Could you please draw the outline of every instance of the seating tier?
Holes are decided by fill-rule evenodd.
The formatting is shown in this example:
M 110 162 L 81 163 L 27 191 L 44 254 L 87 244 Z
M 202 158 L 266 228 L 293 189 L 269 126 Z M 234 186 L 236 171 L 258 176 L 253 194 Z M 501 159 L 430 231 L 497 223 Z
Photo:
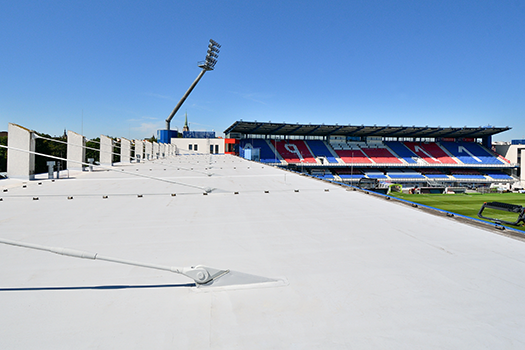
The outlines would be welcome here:
M 335 150 L 336 153 L 341 159 L 344 163 L 353 164 L 370 164 L 372 163 L 370 159 L 360 150 Z
M 279 158 L 277 156 L 273 151 L 265 140 L 261 139 L 248 139 L 244 140 L 241 140 L 240 145 L 241 148 L 260 148 L 260 161 L 263 163 L 274 163 L 279 162 Z
M 306 141 L 306 142 L 308 146 L 315 156 L 315 157 L 319 157 L 321 156 L 326 158 L 329 163 L 338 163 L 337 160 L 332 154 L 329 150 L 325 142 L 318 140 L 308 140 L 310 141 Z
M 283 140 L 279 141 L 272 141 L 276 148 L 279 153 L 284 160 L 289 163 L 317 163 L 315 159 L 306 145 L 303 140 Z
M 362 151 L 376 163 L 381 164 L 402 164 L 402 162 L 387 149 L 385 148 L 362 148 Z
M 442 146 L 446 148 L 448 152 L 449 152 L 457 158 L 464 164 L 502 164 L 504 163 L 493 155 L 481 145 L 473 142 L 441 142 Z
M 430 164 L 457 164 L 457 162 L 453 159 L 435 143 L 427 143 L 407 142 L 403 144 L 425 161 Z

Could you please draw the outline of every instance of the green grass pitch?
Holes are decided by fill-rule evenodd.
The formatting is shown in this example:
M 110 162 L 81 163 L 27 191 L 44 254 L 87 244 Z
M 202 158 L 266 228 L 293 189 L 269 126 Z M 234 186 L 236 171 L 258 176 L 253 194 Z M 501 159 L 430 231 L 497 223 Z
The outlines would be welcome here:
M 428 206 L 479 219 L 477 215 L 484 202 L 500 202 L 524 206 L 525 208 L 525 194 L 515 193 L 465 194 L 412 194 L 392 193 L 391 196 Z M 516 221 L 518 214 L 492 209 L 485 209 L 482 214 L 487 217 L 496 218 L 512 222 Z M 525 228 L 521 222 L 520 226 L 510 226 L 525 231 Z

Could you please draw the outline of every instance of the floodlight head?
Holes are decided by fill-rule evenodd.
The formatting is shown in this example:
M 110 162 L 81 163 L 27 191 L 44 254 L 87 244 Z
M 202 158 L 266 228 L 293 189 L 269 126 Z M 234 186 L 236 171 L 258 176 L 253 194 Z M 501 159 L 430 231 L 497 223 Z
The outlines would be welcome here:
M 217 42 L 212 39 L 210 39 L 207 52 L 207 57 L 206 55 L 205 61 L 199 62 L 198 66 L 203 69 L 207 71 L 209 70 L 213 70 L 215 65 L 217 62 L 218 55 L 220 46 Z

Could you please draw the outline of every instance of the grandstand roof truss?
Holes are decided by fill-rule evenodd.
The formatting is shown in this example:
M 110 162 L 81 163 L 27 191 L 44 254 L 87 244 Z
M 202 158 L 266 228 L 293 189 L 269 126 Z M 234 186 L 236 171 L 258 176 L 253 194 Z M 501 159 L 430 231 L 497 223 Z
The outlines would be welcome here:
M 333 135 L 364 137 L 374 136 L 389 137 L 433 138 L 441 138 L 445 137 L 454 138 L 481 138 L 494 135 L 512 129 L 509 127 L 494 127 L 490 126 L 484 127 L 439 127 L 393 126 L 385 126 L 345 125 L 303 124 L 274 123 L 270 122 L 251 122 L 239 120 L 235 122 L 225 130 L 225 134 L 236 133 L 247 135 L 263 135 L 314 136 L 327 137 Z

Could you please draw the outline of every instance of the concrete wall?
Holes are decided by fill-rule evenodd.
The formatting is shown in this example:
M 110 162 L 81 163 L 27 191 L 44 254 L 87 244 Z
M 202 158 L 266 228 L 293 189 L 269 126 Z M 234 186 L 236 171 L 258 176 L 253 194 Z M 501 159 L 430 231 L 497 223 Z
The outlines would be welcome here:
M 158 143 L 157 142 L 153 142 L 153 159 L 157 159 L 160 158 L 160 148 Z
M 109 165 L 109 166 L 113 165 L 113 140 L 105 135 L 101 135 L 100 140 L 100 164 L 103 165 Z
M 138 161 L 138 162 L 143 160 L 144 158 L 144 142 L 140 140 L 136 140 L 134 141 L 135 145 L 135 160 Z
M 35 166 L 35 155 L 30 153 L 11 149 L 8 149 L 7 154 L 7 176 L 11 178 L 23 179 L 24 180 L 29 180 L 34 178 Z M 33 136 L 33 131 L 15 124 L 9 123 L 8 130 L 8 146 L 27 151 L 35 152 L 35 140 Z
M 151 160 L 153 156 L 153 147 L 152 143 L 148 141 L 144 141 L 145 151 L 145 159 L 147 160 Z
M 67 169 L 74 170 L 82 170 L 82 166 L 81 162 L 84 163 L 86 162 L 85 150 L 86 142 L 84 136 L 69 130 L 67 133 Z
M 191 152 L 204 154 L 217 153 L 224 153 L 225 146 L 224 145 L 224 139 L 208 139 L 186 138 L 171 138 L 171 144 L 176 146 L 180 153 Z M 210 146 L 213 146 L 213 152 L 210 152 Z M 218 146 L 218 150 L 216 153 L 216 146 Z M 195 150 L 195 146 L 197 146 L 197 150 Z
M 507 159 L 512 163 L 519 164 L 520 168 L 520 175 L 519 173 L 520 181 L 520 186 L 525 188 L 525 145 L 500 144 L 496 144 L 495 147 L 497 153 L 501 155 Z
M 121 144 L 120 153 L 121 157 L 120 162 L 123 163 L 127 163 L 131 162 L 131 141 L 127 139 L 123 138 L 121 138 Z

